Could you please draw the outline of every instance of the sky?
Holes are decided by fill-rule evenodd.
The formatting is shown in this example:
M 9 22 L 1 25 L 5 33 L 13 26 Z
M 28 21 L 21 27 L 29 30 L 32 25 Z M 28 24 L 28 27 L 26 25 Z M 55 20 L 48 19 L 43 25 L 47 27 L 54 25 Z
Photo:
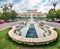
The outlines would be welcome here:
M 60 0 L 0 0 L 0 7 L 4 4 L 14 3 L 12 4 L 14 4 L 12 8 L 14 10 L 18 13 L 23 12 L 27 10 L 31 10 L 36 9 L 40 12 L 46 13 L 47 12 L 52 8 L 53 8 L 52 3 L 56 1 L 57 1 L 56 11 L 58 9 L 60 9 Z M 2 8 L 0 8 L 0 12 L 1 10 L 2 12 Z

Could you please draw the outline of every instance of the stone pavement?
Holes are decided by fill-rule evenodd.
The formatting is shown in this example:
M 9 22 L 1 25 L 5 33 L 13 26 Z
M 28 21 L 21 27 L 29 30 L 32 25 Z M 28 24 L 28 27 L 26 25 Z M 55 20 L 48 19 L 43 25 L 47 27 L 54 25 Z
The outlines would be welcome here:
M 17 48 L 20 49 L 44 49 L 42 48 Z
M 0 24 L 0 30 L 4 30 L 5 29 L 13 26 L 20 23 L 20 21 L 16 21 L 18 22 L 14 22 L 8 23 Z M 60 30 L 60 23 L 50 22 L 44 21 L 40 21 L 43 22 L 53 27 L 59 28 Z
M 45 22 L 44 23 L 56 28 L 60 29 L 60 23 L 52 22 L 45 21 L 41 21 L 41 22 Z
M 14 22 L 8 23 L 0 24 L 0 30 L 4 30 L 5 29 L 13 26 L 17 24 L 19 24 L 19 20 L 18 22 Z

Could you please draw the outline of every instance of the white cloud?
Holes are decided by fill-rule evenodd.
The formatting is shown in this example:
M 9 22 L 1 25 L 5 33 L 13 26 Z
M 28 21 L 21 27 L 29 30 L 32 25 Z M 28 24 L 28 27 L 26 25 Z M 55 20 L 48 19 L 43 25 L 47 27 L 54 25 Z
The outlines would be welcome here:
M 20 8 L 19 6 L 21 5 L 18 4 L 14 4 L 13 8 L 11 8 L 17 12 L 21 9 Z
M 15 10 L 16 12 L 21 12 L 29 9 L 37 9 L 38 11 L 42 11 L 42 12 L 48 12 L 50 9 L 54 7 L 51 4 L 53 2 L 53 0 L 20 0 L 19 3 L 15 3 L 12 9 Z M 7 2 L 2 2 L 2 3 L 0 3 L 1 5 L 5 3 L 9 4 L 8 3 L 14 3 L 13 1 L 15 0 L 8 0 Z M 56 7 L 56 9 L 60 9 L 60 4 L 57 5 Z M 55 1 L 55 0 L 54 1 Z M 59 2 L 60 3 L 60 2 Z M 1 9 L 0 10 L 1 10 Z
M 60 9 L 60 4 L 57 4 L 56 9 Z

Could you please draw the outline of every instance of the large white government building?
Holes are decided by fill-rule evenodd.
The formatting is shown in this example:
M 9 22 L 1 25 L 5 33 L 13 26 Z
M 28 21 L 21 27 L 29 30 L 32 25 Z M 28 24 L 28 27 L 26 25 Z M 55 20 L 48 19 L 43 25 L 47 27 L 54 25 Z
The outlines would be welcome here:
M 24 12 L 20 13 L 19 14 L 20 17 L 30 17 L 32 15 L 34 17 L 46 17 L 46 15 L 47 13 L 38 12 L 35 8 L 34 10 L 28 10 Z

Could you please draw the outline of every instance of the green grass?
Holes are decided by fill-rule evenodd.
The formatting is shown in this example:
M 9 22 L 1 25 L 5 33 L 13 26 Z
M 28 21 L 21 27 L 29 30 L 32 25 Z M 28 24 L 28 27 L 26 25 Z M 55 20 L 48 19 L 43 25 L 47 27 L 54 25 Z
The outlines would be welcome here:
M 10 28 L 0 31 L 0 49 L 18 49 L 28 47 L 37 48 L 50 49 L 60 49 L 60 30 L 58 29 L 54 29 L 57 31 L 58 35 L 58 37 L 56 41 L 47 45 L 35 46 L 30 46 L 22 44 L 19 44 L 13 41 L 12 42 L 12 38 L 11 40 L 9 36 L 8 35 L 8 31 L 12 28 Z

